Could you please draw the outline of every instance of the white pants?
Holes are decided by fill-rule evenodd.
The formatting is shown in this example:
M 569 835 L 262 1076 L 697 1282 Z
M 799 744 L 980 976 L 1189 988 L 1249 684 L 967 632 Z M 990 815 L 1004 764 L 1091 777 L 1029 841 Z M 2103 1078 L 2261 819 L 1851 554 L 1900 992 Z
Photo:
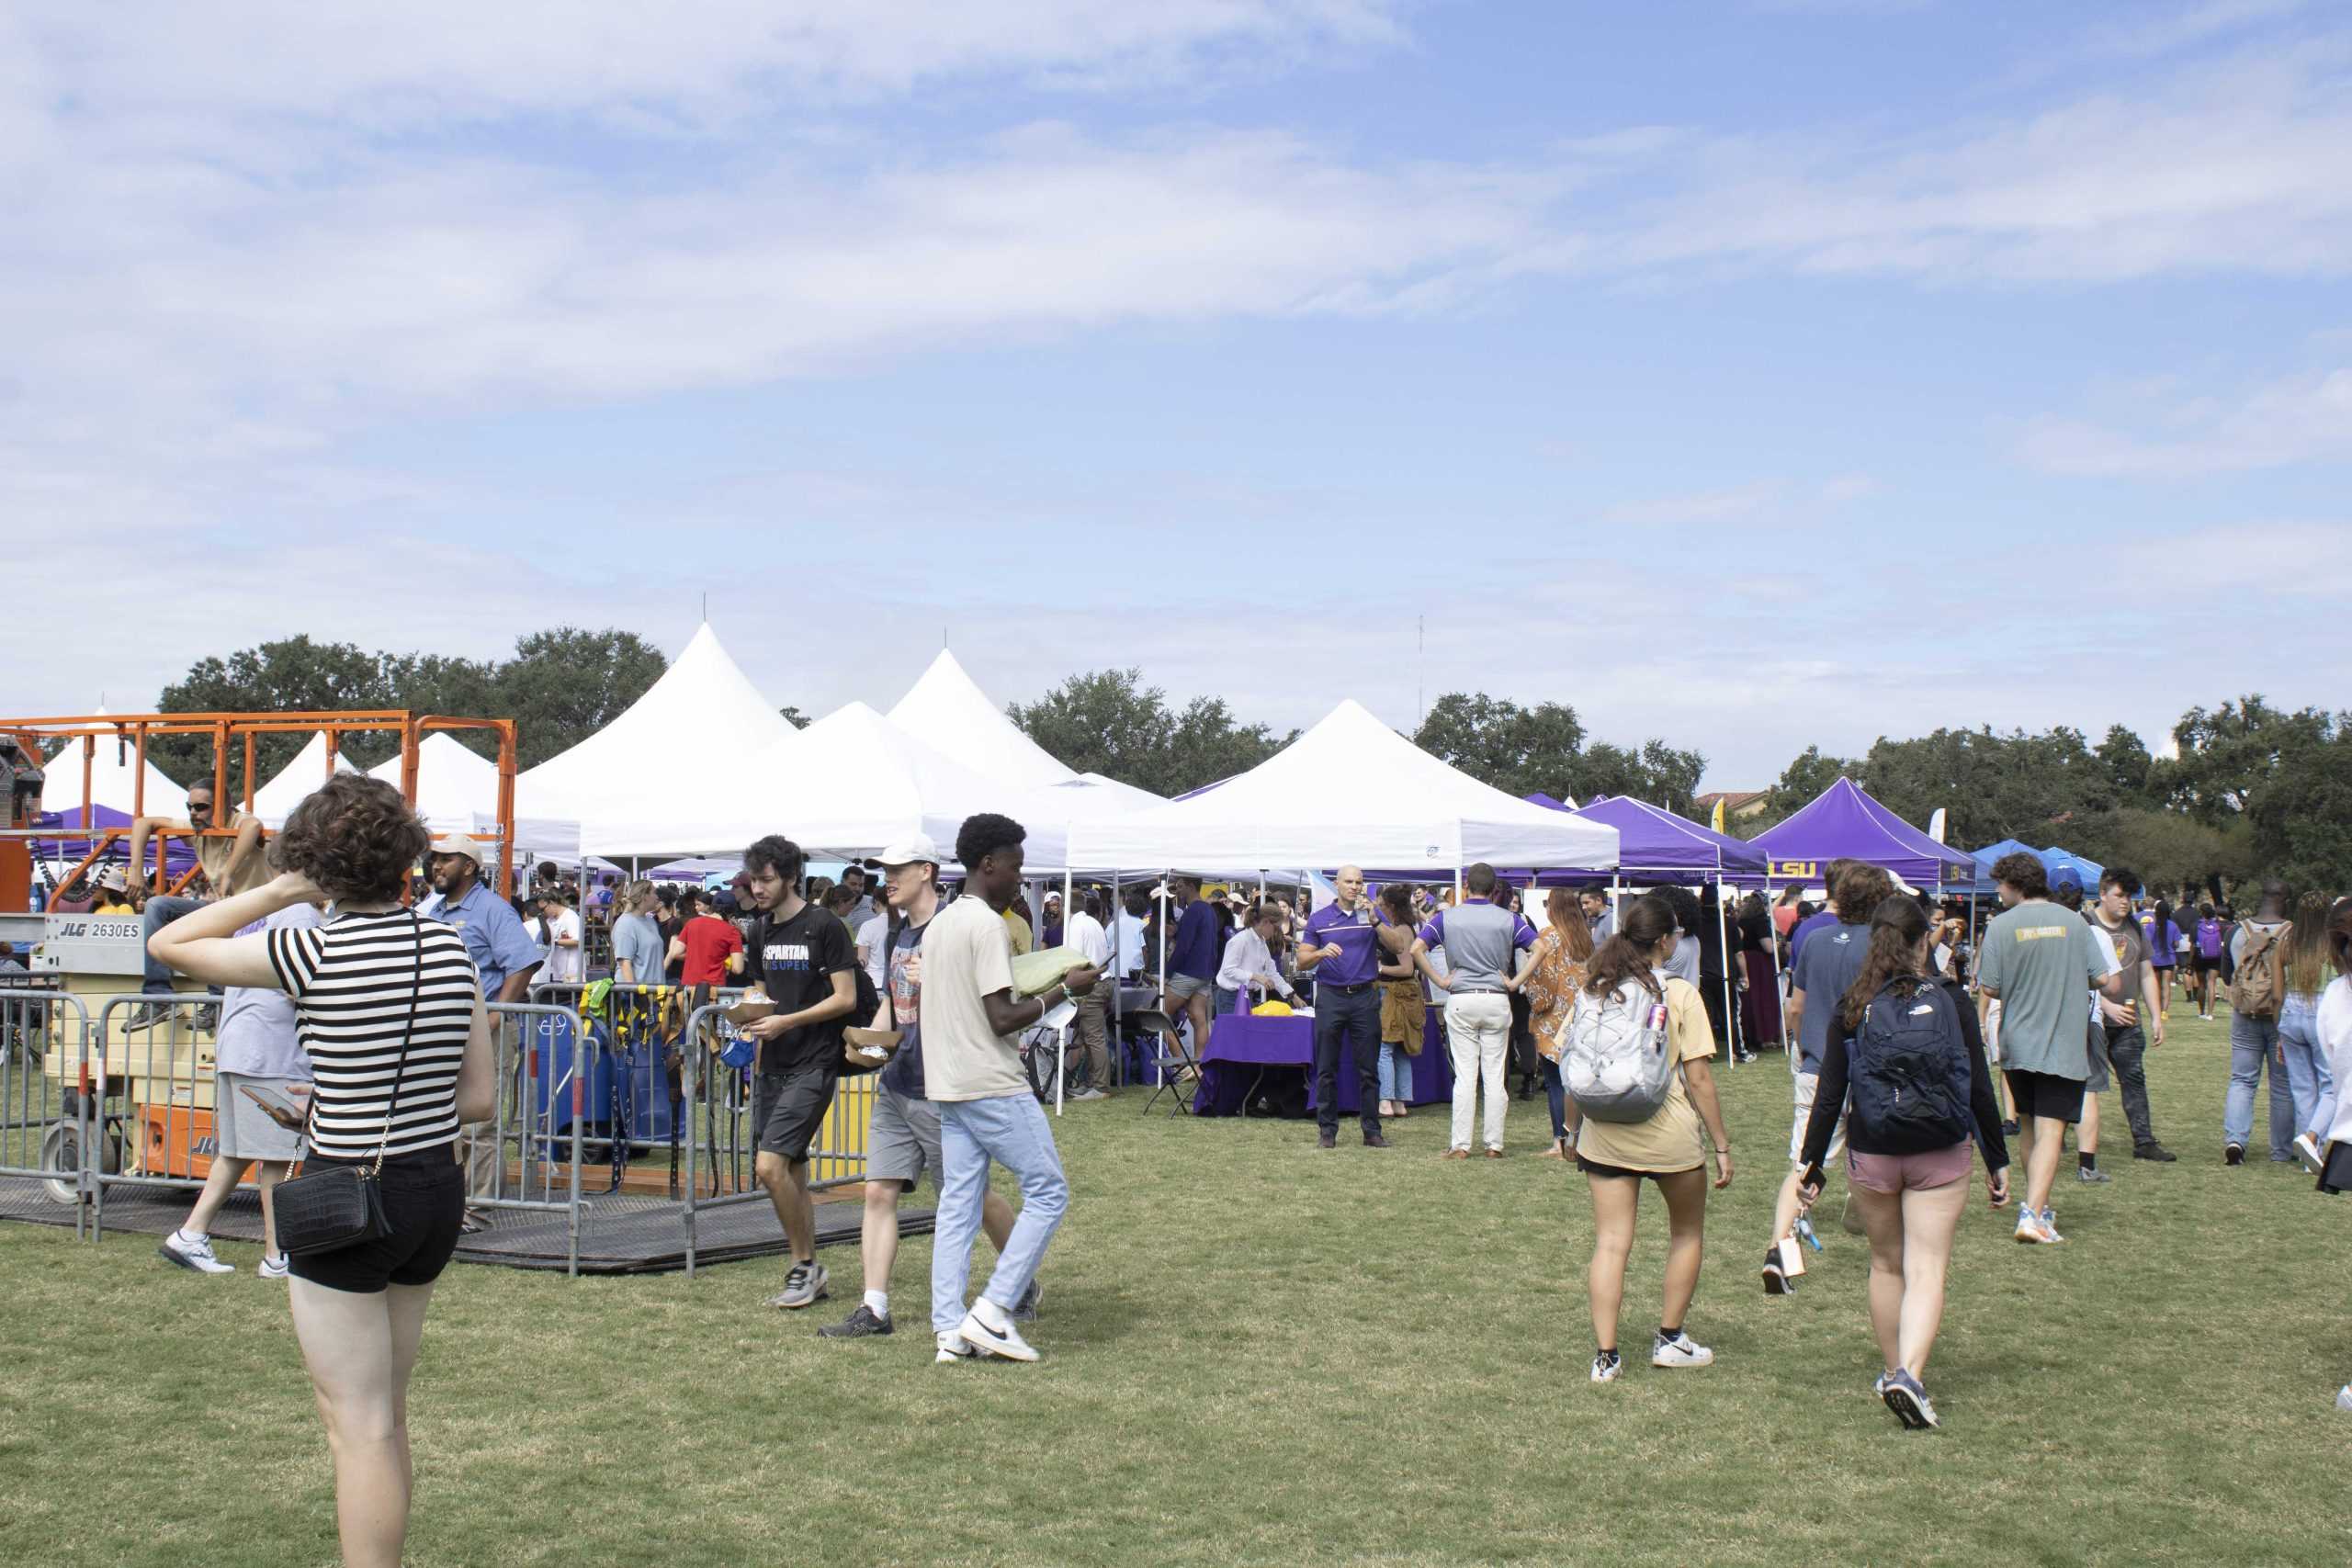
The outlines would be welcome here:
M 1484 1134 L 1487 1148 L 1501 1149 L 1506 1102 L 1504 1082 L 1512 1012 L 1508 997 L 1498 993 L 1470 993 L 1449 998 L 1445 1012 L 1454 1075 L 1450 1146 L 1465 1150 L 1470 1147 L 1472 1118 L 1481 1078 L 1485 1092 Z

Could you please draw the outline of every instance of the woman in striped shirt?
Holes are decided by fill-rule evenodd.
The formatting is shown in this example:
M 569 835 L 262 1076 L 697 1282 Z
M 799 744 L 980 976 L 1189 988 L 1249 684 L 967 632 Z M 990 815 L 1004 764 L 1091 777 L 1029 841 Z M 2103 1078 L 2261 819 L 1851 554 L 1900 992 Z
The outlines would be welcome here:
M 272 847 L 280 874 L 263 887 L 200 908 L 154 933 L 149 947 L 155 959 L 208 984 L 282 989 L 294 998 L 301 1038 L 315 1072 L 308 1163 L 381 1164 L 379 1189 L 390 1235 L 342 1248 L 291 1258 L 290 1310 L 334 1451 L 343 1560 L 353 1568 L 399 1568 L 412 1488 L 405 1398 L 434 1283 L 456 1247 L 465 1193 L 453 1144 L 458 1124 L 494 1113 L 490 1027 L 474 967 L 455 929 L 416 917 L 399 903 L 408 874 L 430 842 L 425 827 L 391 784 L 357 774 L 338 774 L 298 807 Z M 324 925 L 234 937 L 240 928 L 297 902 L 332 899 Z

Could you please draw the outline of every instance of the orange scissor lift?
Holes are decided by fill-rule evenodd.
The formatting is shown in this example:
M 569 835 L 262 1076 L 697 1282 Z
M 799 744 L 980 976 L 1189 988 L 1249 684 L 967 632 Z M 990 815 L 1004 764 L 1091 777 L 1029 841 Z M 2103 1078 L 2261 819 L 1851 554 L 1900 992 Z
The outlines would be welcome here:
M 242 748 L 243 812 L 253 809 L 257 742 L 264 737 L 326 735 L 326 774 L 331 777 L 346 735 L 393 733 L 399 737 L 401 793 L 415 805 L 421 739 L 431 731 L 487 730 L 497 738 L 499 780 L 495 834 L 478 832 L 501 897 L 512 895 L 516 723 L 511 719 L 449 717 L 394 709 L 310 713 L 191 713 L 0 719 L 0 743 L 14 742 L 18 786 L 0 799 L 0 935 L 30 938 L 35 976 L 80 998 L 92 1030 L 86 1067 L 63 1048 L 43 1051 L 44 1074 L 70 1092 L 102 1095 L 102 1119 L 123 1143 L 107 1153 L 109 1174 L 202 1179 L 209 1172 L 213 1148 L 213 1038 L 193 1021 L 136 1041 L 116 1022 L 123 1010 L 107 1002 L 142 990 L 143 926 L 140 919 L 57 911 L 55 903 L 130 828 L 97 828 L 89 792 L 99 745 L 114 745 L 120 759 L 134 760 L 132 818 L 145 816 L 145 765 L 152 738 L 201 736 L 213 741 L 213 799 L 226 800 L 230 757 Z M 37 823 L 39 791 L 23 788 L 25 757 L 82 771 L 83 826 L 41 828 Z M 31 912 L 34 840 L 84 843 L 87 853 L 55 881 L 41 910 Z M 193 867 L 174 881 L 166 874 L 168 840 L 235 837 L 233 826 L 204 829 L 158 829 L 154 868 L 130 868 L 155 893 L 181 892 L 202 873 Z M 60 1008 L 47 1013 L 54 1031 L 69 1015 Z M 177 994 L 201 991 L 181 976 Z

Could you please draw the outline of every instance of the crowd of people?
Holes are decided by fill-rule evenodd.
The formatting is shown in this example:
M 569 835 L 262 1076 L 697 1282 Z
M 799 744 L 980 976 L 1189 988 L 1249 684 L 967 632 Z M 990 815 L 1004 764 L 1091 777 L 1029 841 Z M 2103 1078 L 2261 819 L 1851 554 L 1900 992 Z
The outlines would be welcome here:
M 1344 866 L 1319 908 L 1174 877 L 1161 889 L 1085 887 L 1026 911 L 1021 826 L 996 815 L 968 818 L 951 853 L 917 836 L 828 884 L 783 835 L 758 840 L 724 891 L 605 876 L 582 886 L 545 867 L 527 903 L 494 895 L 471 840 L 433 840 L 390 784 L 341 775 L 305 801 L 266 852 L 217 838 L 209 897 L 175 903 L 100 883 L 145 920 L 153 965 L 218 989 L 220 1161 L 164 1256 L 200 1273 L 224 1272 L 207 1227 L 248 1168 L 264 1192 L 266 1275 L 285 1278 L 334 1452 L 346 1561 L 396 1563 L 410 1495 L 405 1395 L 432 1291 L 498 1157 L 488 1003 L 520 999 L 538 977 L 744 990 L 763 1013 L 748 1022 L 757 1180 L 774 1202 L 790 1253 L 773 1308 L 800 1311 L 830 1297 L 808 1179 L 811 1146 L 858 1052 L 879 1053 L 865 1176 L 859 1300 L 826 1338 L 892 1336 L 899 1201 L 928 1175 L 939 1190 L 929 1311 L 935 1359 L 1033 1360 L 1040 1269 L 1070 1193 L 1021 1039 L 1067 1002 L 1088 1099 L 1115 1092 L 1104 1035 L 1115 979 L 1155 998 L 1196 1067 L 1221 1018 L 1259 1006 L 1312 1004 L 1317 1146 L 1338 1147 L 1340 1061 L 1353 1056 L 1363 1145 L 1390 1147 L 1381 1123 L 1411 1113 L 1414 1060 L 1435 1037 L 1453 1059 L 1449 1160 L 1505 1157 L 1505 1099 L 1544 1089 L 1552 1135 L 1542 1156 L 1577 1167 L 1591 1201 L 1591 1381 L 1619 1379 L 1624 1288 L 1643 1183 L 1656 1183 L 1668 1219 L 1653 1367 L 1702 1368 L 1714 1353 L 1691 1335 L 1708 1196 L 1734 1180 L 1733 1137 L 1711 1068 L 1721 1050 L 1792 1052 L 1791 1137 L 1762 1269 L 1768 1293 L 1796 1292 L 1815 1209 L 1842 1160 L 1848 1225 L 1869 1243 L 1868 1315 L 1880 1354 L 1874 1391 L 1906 1427 L 1939 1424 L 1925 1382 L 1972 1173 L 2027 1246 L 2062 1246 L 2054 1190 L 2070 1135 L 2078 1182 L 2098 1182 L 2098 1097 L 2120 1087 L 2135 1159 L 2172 1162 L 2153 1124 L 2143 1060 L 2162 1043 L 2179 970 L 2202 1016 L 2227 1001 L 2233 1047 L 2219 1160 L 2245 1160 L 2262 1073 L 2269 1072 L 2269 1157 L 2306 1163 L 2327 1191 L 2352 1187 L 2352 1099 L 2335 1092 L 2352 1061 L 2352 899 L 2299 899 L 2273 882 L 2245 919 L 2200 903 L 2191 926 L 2118 867 L 2089 891 L 2023 853 L 1996 865 L 1999 911 L 1979 923 L 1858 862 L 1830 865 L 1822 906 L 1661 888 L 1614 898 L 1592 889 L 1517 890 L 1478 864 L 1455 887 L 1380 885 Z M 297 1158 L 303 1175 L 349 1169 L 374 1184 L 380 1218 L 357 1240 L 288 1236 L 279 1213 Z M 1033 936 L 1074 954 L 1045 996 L 1015 986 L 1013 962 Z M 969 1291 L 970 1251 L 983 1231 L 998 1256 L 984 1289 Z M 1018 1207 L 989 1187 L 993 1165 L 1014 1179 Z

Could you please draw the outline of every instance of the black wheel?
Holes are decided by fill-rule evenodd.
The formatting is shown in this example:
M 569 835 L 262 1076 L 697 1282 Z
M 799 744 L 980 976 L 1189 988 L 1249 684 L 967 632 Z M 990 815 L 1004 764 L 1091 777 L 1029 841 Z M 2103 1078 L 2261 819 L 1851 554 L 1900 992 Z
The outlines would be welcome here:
M 78 1198 L 78 1173 L 81 1164 L 81 1126 L 71 1120 L 51 1122 L 42 1136 L 41 1168 L 59 1173 L 43 1180 L 42 1190 L 51 1201 L 62 1205 L 72 1205 Z M 101 1134 L 99 1168 L 103 1175 L 115 1175 L 120 1168 L 119 1145 L 113 1136 Z

